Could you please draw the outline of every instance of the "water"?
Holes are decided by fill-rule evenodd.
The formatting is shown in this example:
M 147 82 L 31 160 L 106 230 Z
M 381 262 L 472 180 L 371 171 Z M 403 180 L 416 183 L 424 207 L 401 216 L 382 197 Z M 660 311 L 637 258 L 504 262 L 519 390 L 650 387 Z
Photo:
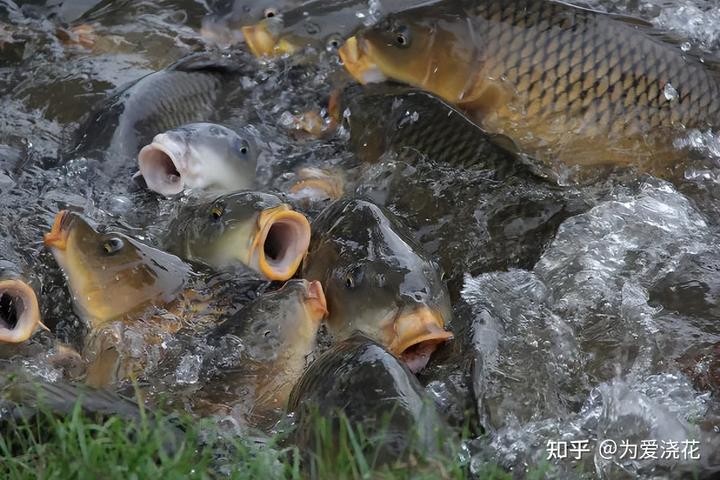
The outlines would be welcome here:
M 556 461 L 553 467 L 568 474 L 580 468 L 604 478 L 614 478 L 622 471 L 646 475 L 677 475 L 698 468 L 690 458 L 685 464 L 601 457 L 598 446 L 606 439 L 639 443 L 638 439 L 695 440 L 710 453 L 714 434 L 701 431 L 699 424 L 717 407 L 711 395 L 684 371 L 703 377 L 703 368 L 691 354 L 699 342 L 718 343 L 714 295 L 702 295 L 715 289 L 720 279 L 717 268 L 702 278 L 692 267 L 696 258 L 717 258 L 716 236 L 692 203 L 667 183 L 651 179 L 638 185 L 634 191 L 618 194 L 585 213 L 566 220 L 532 271 L 514 270 L 466 278 L 462 296 L 473 308 L 472 348 L 478 359 L 473 381 L 479 411 L 494 433 L 478 442 L 477 464 L 495 460 L 518 470 L 539 462 L 549 441 L 588 440 L 594 463 Z M 692 280 L 682 275 L 688 268 L 695 273 Z M 701 298 L 691 296 L 694 287 L 701 291 Z
M 497 182 L 489 173 L 435 165 L 421 158 L 413 163 L 388 155 L 372 166 L 361 165 L 352 155 L 346 130 L 318 139 L 297 130 L 295 118 L 324 109 L 335 82 L 344 77 L 331 51 L 307 61 L 287 58 L 259 63 L 240 51 L 246 68 L 233 82 L 241 100 L 226 106 L 219 121 L 230 126 L 250 126 L 268 147 L 259 174 L 262 189 L 286 191 L 303 176 L 302 167 L 341 172 L 346 192 L 366 195 L 398 214 L 424 248 L 442 264 L 454 303 L 456 341 L 442 348 L 420 378 L 442 411 L 460 423 L 471 414 L 473 437 L 468 443 L 471 469 L 478 473 L 485 464 L 500 464 L 519 477 L 547 459 L 549 442 L 586 441 L 587 452 L 579 459 L 551 459 L 550 473 L 559 478 L 680 478 L 701 467 L 706 474 L 718 465 L 720 314 L 720 139 L 710 131 L 688 131 L 677 147 L 693 147 L 693 160 L 673 183 L 619 171 L 584 185 L 563 186 L 528 175 Z M 215 50 L 198 32 L 204 16 L 212 11 L 213 2 L 181 0 L 50 2 L 0 2 L 0 236 L 9 238 L 40 279 L 43 316 L 57 339 L 81 350 L 88 330 L 74 315 L 63 275 L 41 242 L 58 210 L 68 208 L 82 213 L 101 227 L 120 231 L 158 246 L 172 214 L 188 198 L 162 199 L 141 189 L 130 179 L 136 165 L 124 163 L 113 177 L 98 167 L 98 158 L 62 157 L 87 112 L 114 89 L 164 67 L 190 53 Z M 209 348 L 200 337 L 218 317 L 209 314 L 202 328 L 160 333 L 156 343 L 147 343 L 142 330 L 124 330 L 122 356 L 132 362 L 153 399 L 174 388 L 176 407 L 209 375 L 236 361 L 244 345 Z M 715 2 L 699 0 L 667 1 L 596 0 L 592 7 L 641 17 L 681 38 L 684 52 L 709 57 L 720 52 L 720 10 Z M 699 441 L 701 460 L 604 458 L 598 448 L 605 441 Z M 66 374 L 73 364 L 61 361 L 53 341 L 44 336 L 27 349 L 13 352 L 32 373 L 51 380 Z M 234 311 L 269 286 L 238 277 L 231 280 L 244 295 L 226 301 L 226 312 Z M 228 276 L 199 272 L 195 284 L 210 291 L 219 285 L 232 285 Z M 246 431 L 238 412 L 224 412 L 221 422 L 235 435 Z M 373 0 L 359 12 L 362 23 L 374 22 L 382 13 Z M 296 207 L 314 217 L 327 203 L 298 199 Z M 182 312 L 153 312 L 168 323 L 184 325 Z M 665 85 L 666 99 L 675 99 L 680 85 Z M 4 347 L 0 347 L 1 369 L 11 364 Z M 407 111 L 407 122 L 418 121 L 417 112 Z

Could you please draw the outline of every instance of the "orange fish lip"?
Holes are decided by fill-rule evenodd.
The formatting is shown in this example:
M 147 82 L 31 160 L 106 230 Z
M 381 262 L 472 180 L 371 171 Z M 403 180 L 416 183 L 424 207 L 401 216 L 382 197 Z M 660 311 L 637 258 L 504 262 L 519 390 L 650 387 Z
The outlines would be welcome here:
M 455 337 L 452 332 L 445 330 L 443 315 L 438 311 L 426 306 L 420 306 L 408 312 L 401 314 L 395 321 L 393 325 L 395 335 L 392 341 L 388 347 L 389 351 L 399 357 L 410 348 L 425 343 L 437 344 L 438 345 Z
M 325 295 L 321 282 L 317 281 L 310 281 L 307 286 L 307 297 L 312 311 L 318 314 L 319 318 L 325 317 L 328 313 L 326 296 Z
M 61 250 L 65 250 L 67 246 L 67 241 L 70 231 L 70 227 L 72 223 L 72 214 L 67 210 L 61 210 L 56 216 L 52 228 L 44 237 L 44 244 L 48 247 L 55 248 Z
M 20 312 L 16 310 L 17 320 L 14 326 L 5 326 L 4 322 L 0 322 L 0 344 L 4 343 L 17 344 L 28 340 L 37 329 L 39 327 L 47 329 L 41 322 L 41 315 L 38 301 L 34 290 L 26 283 L 18 279 L 0 280 L 0 294 L 9 294 L 13 296 L 16 302 L 20 302 Z
M 273 56 L 278 40 L 269 30 L 265 21 L 262 21 L 254 25 L 246 26 L 241 28 L 245 41 L 253 54 L 254 55 L 259 58 L 265 56 Z
M 261 212 L 258 219 L 258 232 L 252 244 L 249 257 L 257 259 L 259 271 L 267 278 L 271 280 L 282 281 L 288 280 L 294 275 L 308 251 L 311 233 L 310 223 L 304 215 L 284 204 L 277 207 L 270 208 Z M 281 242 L 282 250 L 280 259 L 271 259 L 264 249 L 267 241 Z M 281 238 L 270 239 L 271 233 Z M 284 228 L 278 234 L 277 227 Z
M 374 83 L 384 77 L 376 63 L 372 60 L 372 56 L 369 52 L 369 47 L 363 39 L 355 36 L 352 36 L 342 45 L 338 51 L 341 60 L 345 68 L 355 80 L 364 85 L 368 83 Z

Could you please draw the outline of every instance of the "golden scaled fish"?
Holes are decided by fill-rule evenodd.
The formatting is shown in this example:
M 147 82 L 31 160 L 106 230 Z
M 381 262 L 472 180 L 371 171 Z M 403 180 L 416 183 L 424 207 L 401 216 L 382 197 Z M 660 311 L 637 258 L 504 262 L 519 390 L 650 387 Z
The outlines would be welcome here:
M 122 320 L 142 314 L 149 306 L 163 306 L 175 301 L 184 290 L 191 269 L 177 257 L 142 244 L 120 233 L 101 233 L 92 228 L 81 216 L 67 211 L 62 211 L 57 214 L 52 230 L 45 235 L 44 242 L 50 249 L 67 278 L 76 313 L 91 328 L 96 329 L 116 320 Z
M 640 20 L 592 11 L 553 1 L 521 0 L 451 0 L 390 15 L 377 25 L 350 38 L 339 51 L 346 68 L 361 84 L 391 79 L 409 84 L 437 94 L 465 111 L 488 131 L 510 136 L 522 150 L 550 163 L 557 161 L 570 165 L 633 164 L 643 169 L 657 172 L 682 160 L 685 154 L 673 147 L 673 141 L 687 128 L 714 128 L 720 125 L 720 84 L 717 73 L 698 56 L 684 51 L 678 43 Z

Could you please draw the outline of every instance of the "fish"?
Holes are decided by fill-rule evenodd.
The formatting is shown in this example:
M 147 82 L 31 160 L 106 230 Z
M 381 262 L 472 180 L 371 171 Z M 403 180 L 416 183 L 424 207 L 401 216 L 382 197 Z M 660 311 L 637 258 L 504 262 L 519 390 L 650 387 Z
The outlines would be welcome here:
M 220 107 L 227 102 L 226 84 L 242 70 L 242 63 L 233 57 L 226 58 L 205 54 L 193 54 L 180 60 L 164 69 L 150 74 L 110 92 L 88 115 L 76 132 L 72 147 L 63 154 L 67 159 L 83 157 L 105 161 L 106 171 L 114 172 L 124 165 L 128 165 L 136 158 L 141 147 L 148 144 L 158 133 L 192 123 L 212 121 Z
M 181 193 L 185 189 L 192 189 L 222 191 L 233 191 L 249 189 L 254 186 L 258 157 L 260 153 L 259 146 L 249 130 L 237 132 L 221 125 L 206 123 L 193 123 L 156 135 L 150 144 L 141 149 L 138 156 L 139 172 L 149 189 L 162 195 L 169 196 Z
M 254 24 L 264 19 L 274 18 L 291 8 L 301 4 L 304 0 L 261 0 L 257 1 L 245 0 L 235 0 L 229 8 L 220 10 L 208 15 L 203 18 L 200 33 L 202 37 L 211 42 L 226 47 L 240 43 L 244 38 L 241 30 L 243 26 Z
M 305 167 L 299 169 L 296 173 L 297 180 L 288 188 L 289 195 L 296 201 L 302 201 L 306 203 L 312 203 L 313 201 L 338 200 L 344 194 L 346 180 L 342 171 L 322 169 L 311 167 Z
M 243 417 L 254 425 L 271 426 L 282 413 L 291 390 L 304 371 L 308 358 L 315 349 L 317 333 L 323 318 L 327 313 L 326 300 L 321 282 L 296 279 L 287 282 L 278 290 L 264 293 L 218 325 L 207 336 L 207 342 L 216 349 L 205 361 L 205 372 L 218 371 L 204 376 L 212 378 L 193 396 L 209 403 L 230 405 L 239 404 L 243 406 Z
M 393 87 L 383 84 L 372 84 L 367 86 L 353 85 L 344 89 L 340 97 L 340 105 L 333 108 L 344 113 L 342 119 L 350 132 L 350 145 L 356 156 L 366 163 L 376 163 L 385 155 L 392 153 L 394 160 L 411 164 L 420 156 L 433 163 L 460 168 L 481 168 L 492 171 L 500 178 L 506 177 L 523 168 L 514 143 L 507 137 L 487 133 L 461 111 L 438 96 L 415 88 Z
M 302 270 L 302 278 L 320 281 L 325 288 L 329 312 L 327 323 L 330 333 L 339 341 L 359 331 L 378 342 L 407 363 L 413 371 L 422 370 L 436 346 L 454 337 L 445 327 L 452 317 L 448 292 L 438 263 L 428 258 L 395 216 L 382 208 L 362 198 L 341 199 L 328 207 L 313 221 L 311 242 Z
M 188 260 L 200 262 L 215 268 L 223 268 L 242 264 L 261 274 L 267 279 L 285 281 L 293 276 L 306 254 L 310 242 L 311 228 L 308 219 L 301 213 L 293 210 L 275 195 L 256 192 L 244 191 L 220 196 L 209 202 L 202 202 L 183 206 L 171 221 L 165 245 L 166 249 Z
M 43 323 L 38 296 L 39 282 L 21 256 L 15 251 L 9 238 L 2 236 L 0 240 L 0 344 L 19 344 L 26 341 L 39 329 L 48 329 Z
M 383 21 L 348 39 L 338 52 L 348 72 L 360 83 L 372 83 L 389 79 L 434 93 L 468 114 L 487 131 L 511 137 L 522 151 L 553 167 L 613 165 L 637 167 L 642 170 L 662 173 L 680 163 L 686 154 L 672 144 L 687 128 L 716 129 L 720 119 L 720 85 L 714 61 L 682 50 L 681 43 L 639 19 L 598 12 L 554 1 L 514 0 L 452 0 L 388 15 Z
M 184 291 L 192 269 L 177 257 L 143 244 L 123 234 L 114 232 L 100 233 L 78 214 L 63 209 L 57 214 L 51 230 L 44 236 L 44 243 L 51 251 L 67 279 L 75 312 L 84 323 L 95 330 L 114 321 L 136 318 L 151 306 L 161 306 L 171 304 Z
M 62 381 L 56 382 L 50 382 L 41 378 L 34 378 L 25 371 L 21 370 L 5 372 L 0 379 L 0 404 L 6 407 L 10 417 L 20 420 L 28 417 L 27 412 L 45 409 L 55 414 L 66 415 L 71 415 L 78 404 L 85 414 L 109 416 L 115 415 L 128 420 L 141 421 L 144 414 L 140 406 L 134 401 L 123 396 L 79 384 L 74 384 Z
M 446 423 L 426 394 L 422 386 L 409 369 L 382 346 L 362 335 L 357 334 L 331 347 L 310 365 L 292 390 L 288 403 L 287 411 L 294 413 L 296 426 L 290 437 L 291 442 L 307 452 L 314 452 L 322 446 L 332 449 L 339 441 L 340 417 L 344 416 L 356 430 L 361 428 L 365 438 L 376 439 L 371 446 L 374 450 L 370 456 L 382 464 L 394 462 L 411 454 L 419 452 L 429 454 L 440 451 L 453 437 Z M 317 426 L 317 413 L 330 420 L 333 430 L 328 445 L 323 445 L 322 437 L 324 433 Z
M 336 51 L 345 39 L 364 24 L 364 22 L 381 12 L 368 11 L 368 2 L 364 0 L 314 0 L 260 21 L 256 24 L 243 27 L 242 34 L 249 48 L 256 57 L 273 57 L 295 53 L 303 49 L 312 48 L 319 52 L 327 50 Z M 380 2 L 382 13 L 397 11 L 423 3 L 423 0 L 385 0 Z
M 169 434 L 169 439 L 161 445 L 165 454 L 174 455 L 185 438 L 185 433 L 170 420 L 143 406 L 136 400 L 107 390 L 61 380 L 54 382 L 32 376 L 25 369 L 15 369 L 0 375 L 0 424 L 6 439 L 12 438 L 13 429 L 18 426 L 25 427 L 45 415 L 62 416 L 71 417 L 78 409 L 86 416 L 100 422 L 115 416 L 138 427 L 146 425 L 152 429 L 161 429 Z

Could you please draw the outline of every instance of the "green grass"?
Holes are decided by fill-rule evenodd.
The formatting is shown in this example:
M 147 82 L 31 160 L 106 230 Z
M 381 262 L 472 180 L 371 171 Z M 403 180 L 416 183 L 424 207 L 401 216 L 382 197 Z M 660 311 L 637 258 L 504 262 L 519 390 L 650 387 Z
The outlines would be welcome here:
M 189 418 L 157 421 L 143 415 L 142 420 L 135 422 L 113 417 L 103 420 L 87 417 L 78 406 L 69 415 L 59 417 L 49 413 L 41 413 L 12 425 L 4 425 L 0 439 L 0 478 L 12 480 L 29 479 L 120 479 L 127 480 L 153 478 L 172 479 L 203 479 L 220 478 L 243 479 L 299 479 L 303 478 L 362 479 L 466 479 L 465 472 L 456 455 L 434 456 L 410 455 L 390 465 L 378 465 L 373 450 L 378 438 L 364 435 L 361 429 L 356 429 L 345 419 L 341 419 L 339 436 L 331 435 L 329 422 L 317 420 L 318 440 L 312 455 L 295 447 L 281 448 L 271 440 L 269 444 L 254 443 L 224 434 L 212 421 Z M 508 476 L 489 477 L 503 479 Z
M 387 462 L 387 439 L 394 436 L 386 435 L 388 418 L 380 420 L 380 427 L 366 434 L 362 424 L 353 424 L 343 415 L 334 416 L 334 420 L 315 411 L 309 413 L 304 424 L 312 427 L 312 434 L 301 437 L 311 445 L 294 446 L 286 433 L 271 439 L 258 435 L 254 438 L 235 434 L 210 419 L 156 415 L 140 410 L 139 419 L 130 420 L 116 416 L 104 417 L 85 414 L 79 401 L 67 415 L 57 415 L 46 409 L 34 411 L 16 421 L 0 420 L 0 479 L 16 480 L 33 479 L 83 480 L 200 479 L 228 478 L 233 479 L 378 479 L 399 480 L 468 479 L 468 466 L 461 459 L 458 439 L 446 433 L 435 433 L 422 449 L 410 441 L 406 453 Z M 481 470 L 480 478 L 490 480 L 511 480 L 512 476 L 495 465 L 487 464 Z M 538 480 L 546 477 L 547 465 L 528 472 L 527 479 Z M 469 438 L 467 431 L 462 437 Z

